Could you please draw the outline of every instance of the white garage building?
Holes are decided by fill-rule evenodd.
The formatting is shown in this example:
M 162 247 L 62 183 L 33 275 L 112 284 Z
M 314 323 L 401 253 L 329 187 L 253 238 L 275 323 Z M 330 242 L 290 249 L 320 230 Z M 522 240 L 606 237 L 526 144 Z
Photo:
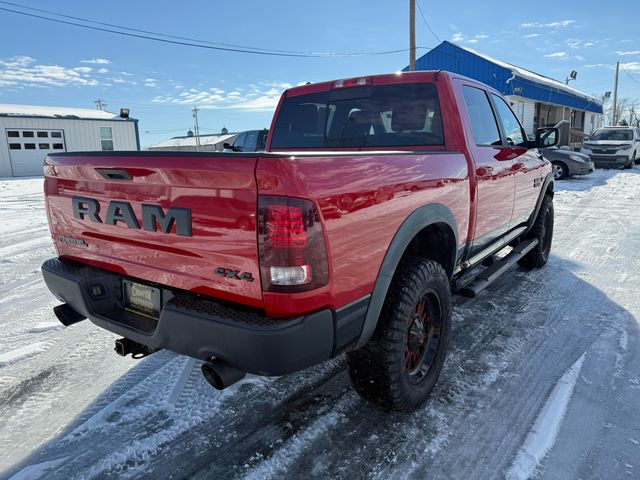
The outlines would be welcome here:
M 0 104 L 0 177 L 38 176 L 43 174 L 42 163 L 46 154 L 68 151 L 90 151 L 139 150 L 140 146 L 137 120 L 100 110 L 21 105 Z

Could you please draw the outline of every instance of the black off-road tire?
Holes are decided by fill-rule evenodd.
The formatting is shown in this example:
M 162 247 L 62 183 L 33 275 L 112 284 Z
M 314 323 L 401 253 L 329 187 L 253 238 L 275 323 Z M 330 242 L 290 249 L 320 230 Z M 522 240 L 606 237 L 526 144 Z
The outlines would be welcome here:
M 630 159 L 628 163 L 623 167 L 626 169 L 632 169 L 635 163 L 635 161 L 634 159 Z
M 413 410 L 425 401 L 434 387 L 445 359 L 451 320 L 451 292 L 448 277 L 441 265 L 431 260 L 413 257 L 403 262 L 394 276 L 375 331 L 369 342 L 363 347 L 347 354 L 348 371 L 353 387 L 362 397 L 387 409 L 407 412 Z
M 635 165 L 636 165 L 640 164 L 640 158 L 636 157 L 636 155 L 634 155 L 634 161 Z
M 538 240 L 538 244 L 529 252 L 523 258 L 518 261 L 519 265 L 529 270 L 543 267 L 547 262 L 549 257 L 553 235 L 554 216 L 553 199 L 549 194 L 544 196 L 538 215 L 532 228 L 527 234 L 526 239 L 530 239 L 534 238 Z

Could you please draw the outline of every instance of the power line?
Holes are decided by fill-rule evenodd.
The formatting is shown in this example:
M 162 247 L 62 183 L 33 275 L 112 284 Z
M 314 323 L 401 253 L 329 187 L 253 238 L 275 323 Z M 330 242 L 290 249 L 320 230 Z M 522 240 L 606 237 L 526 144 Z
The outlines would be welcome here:
M 205 40 L 168 34 L 118 25 L 65 14 L 59 13 L 53 11 L 24 6 L 14 3 L 0 0 L 0 3 L 20 8 L 24 10 L 34 11 L 80 21 L 93 24 L 117 28 L 119 29 L 148 34 L 157 36 L 206 44 L 228 47 L 239 48 L 261 51 L 268 51 L 282 53 L 307 54 L 314 54 L 311 52 L 293 51 L 272 49 L 216 42 Z
M 174 38 L 187 38 L 154 33 L 150 32 L 157 37 L 136 33 L 129 33 L 132 31 L 142 31 L 113 25 L 116 28 L 129 31 L 121 31 L 53 18 L 41 15 L 0 7 L 0 10 L 16 14 L 62 24 L 129 37 L 155 41 L 163 43 L 213 50 L 248 54 L 283 57 L 314 58 L 352 57 L 363 56 L 377 56 L 405 52 L 410 49 L 400 49 L 384 51 L 372 52 L 330 53 L 318 53 L 306 52 L 298 53 L 292 52 L 262 49 L 258 47 L 224 46 L 226 44 L 216 44 L 212 42 L 207 42 L 196 40 L 191 41 L 173 40 L 166 38 L 157 38 L 160 36 Z M 102 24 L 104 23 L 81 19 L 81 21 Z M 421 49 L 428 49 L 431 47 L 415 47 Z M 8 2 L 0 1 L 3 4 L 11 4 Z M 54 15 L 61 15 L 52 12 L 50 13 Z M 201 42 L 203 43 L 193 43 L 193 41 Z
M 154 134 L 168 133 L 179 132 L 184 132 L 186 128 L 182 127 L 184 128 L 163 129 L 146 129 L 141 131 L 140 133 L 141 135 Z
M 621 68 L 629 78 L 635 82 L 639 84 L 640 84 L 640 81 L 635 78 L 621 66 L 620 65 L 620 70 Z
M 440 38 L 439 38 L 430 26 L 428 22 L 427 21 L 422 9 L 418 0 L 416 0 L 416 2 L 418 9 L 425 24 L 429 30 L 439 43 L 440 42 L 441 42 Z

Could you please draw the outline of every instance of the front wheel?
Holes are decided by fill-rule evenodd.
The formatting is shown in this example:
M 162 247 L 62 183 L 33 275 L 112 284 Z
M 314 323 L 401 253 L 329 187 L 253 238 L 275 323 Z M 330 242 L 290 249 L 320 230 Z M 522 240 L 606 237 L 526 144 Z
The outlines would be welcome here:
M 628 162 L 628 163 L 625 164 L 624 168 L 627 169 L 631 169 L 635 163 L 635 159 L 631 159 L 631 157 Z
M 538 239 L 537 245 L 522 258 L 517 262 L 523 267 L 527 269 L 541 268 L 547 263 L 550 253 L 553 235 L 554 219 L 553 198 L 549 195 L 545 195 L 533 226 L 526 236 L 527 239 Z
M 559 180 L 565 179 L 568 175 L 568 170 L 567 166 L 560 162 L 554 162 L 552 163 L 553 173 L 554 179 Z
M 434 388 L 445 359 L 451 319 L 451 295 L 448 277 L 441 265 L 431 260 L 414 257 L 403 262 L 394 277 L 372 339 L 362 348 L 347 354 L 349 376 L 356 391 L 365 399 L 392 410 L 411 411 L 424 402 Z

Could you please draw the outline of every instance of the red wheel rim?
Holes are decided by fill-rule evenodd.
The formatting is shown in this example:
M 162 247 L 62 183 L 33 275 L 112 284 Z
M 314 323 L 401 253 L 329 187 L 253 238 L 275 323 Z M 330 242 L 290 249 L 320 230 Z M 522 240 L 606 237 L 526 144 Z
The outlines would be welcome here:
M 437 295 L 433 292 L 427 292 L 418 299 L 410 317 L 405 337 L 404 366 L 411 380 L 418 381 L 426 375 L 434 362 L 438 350 L 441 327 L 441 310 Z

